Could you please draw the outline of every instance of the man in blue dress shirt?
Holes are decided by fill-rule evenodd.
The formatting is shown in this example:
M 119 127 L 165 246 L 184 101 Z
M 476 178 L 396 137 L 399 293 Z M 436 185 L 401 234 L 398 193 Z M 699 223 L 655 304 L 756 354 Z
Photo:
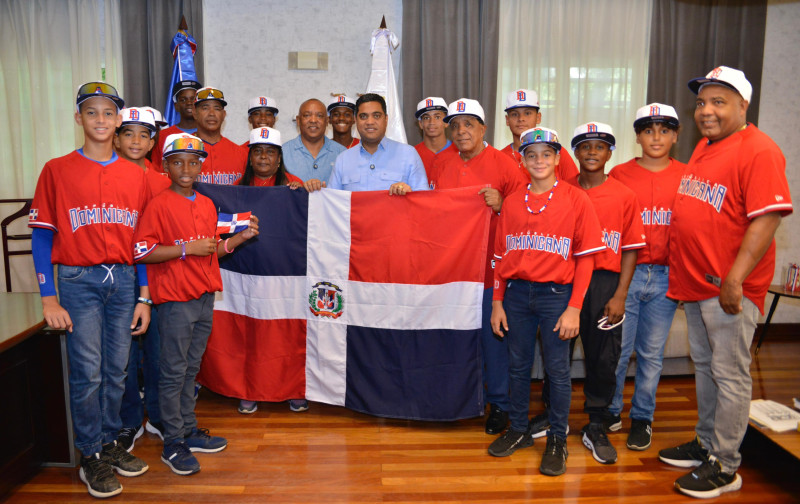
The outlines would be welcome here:
M 283 145 L 283 160 L 288 171 L 305 181 L 312 179 L 327 180 L 330 174 L 337 156 L 346 149 L 341 145 L 326 137 L 325 133 L 328 122 L 327 108 L 319 99 L 309 99 L 301 104 L 296 120 L 301 134 Z
M 380 95 L 369 93 L 360 97 L 356 103 L 356 124 L 361 140 L 360 144 L 340 154 L 336 159 L 334 167 L 326 184 L 319 179 L 306 181 L 304 187 L 310 192 L 325 187 L 353 191 L 389 190 L 390 194 L 402 195 L 415 190 L 425 190 L 429 189 L 426 173 L 420 157 L 414 147 L 386 138 L 385 135 L 388 123 L 385 100 Z

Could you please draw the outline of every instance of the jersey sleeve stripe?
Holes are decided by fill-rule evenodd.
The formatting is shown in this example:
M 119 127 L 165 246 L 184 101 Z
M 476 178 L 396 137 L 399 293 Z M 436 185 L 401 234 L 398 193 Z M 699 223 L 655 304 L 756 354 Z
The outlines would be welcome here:
M 493 254 L 493 257 L 498 260 L 502 260 L 503 258 L 504 257 L 496 254 Z
M 621 248 L 624 250 L 635 249 L 643 248 L 647 245 L 646 244 L 645 242 L 639 242 L 641 243 L 637 243 L 625 245 L 624 244 Z
M 790 203 L 784 203 L 782 204 L 769 205 L 760 209 L 755 210 L 747 214 L 747 218 L 752 218 L 764 214 L 772 212 L 779 211 L 793 210 L 793 205 Z
M 606 249 L 608 247 L 604 246 L 600 246 L 602 247 L 598 247 L 591 249 L 590 249 L 583 251 L 575 252 L 574 251 L 573 256 L 581 256 L 590 254 L 600 252 Z
M 137 261 L 147 256 L 154 251 L 154 249 L 159 245 L 155 244 L 153 246 L 140 253 L 134 254 L 134 261 Z
M 55 232 L 59 232 L 58 231 L 55 225 L 48 223 L 36 221 L 37 222 L 30 222 L 28 223 L 28 227 L 33 227 L 45 229 L 49 229 Z

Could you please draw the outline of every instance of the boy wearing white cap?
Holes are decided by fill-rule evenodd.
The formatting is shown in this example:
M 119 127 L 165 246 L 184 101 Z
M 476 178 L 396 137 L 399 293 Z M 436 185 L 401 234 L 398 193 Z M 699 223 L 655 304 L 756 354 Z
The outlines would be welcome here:
M 622 327 L 621 352 L 616 373 L 616 391 L 609 411 L 611 418 L 606 421 L 607 430 L 618 431 L 622 425 L 620 414 L 623 408 L 623 391 L 631 353 L 636 350 L 636 372 L 630 414 L 631 426 L 626 445 L 630 450 L 646 450 L 651 444 L 652 424 L 656 403 L 656 392 L 662 369 L 664 349 L 677 305 L 666 297 L 668 282 L 668 237 L 673 205 L 682 174 L 686 165 L 670 157 L 670 150 L 677 141 L 680 125 L 676 110 L 668 105 L 652 103 L 637 110 L 633 125 L 637 140 L 642 149 L 642 156 L 616 166 L 608 176 L 618 180 L 637 194 L 645 236 L 646 246 L 638 251 L 637 264 L 629 289 L 625 306 L 626 320 Z
M 234 143 L 222 135 L 221 131 L 226 115 L 225 107 L 227 103 L 221 90 L 211 87 L 204 87 L 197 91 L 195 99 L 195 109 L 194 113 L 197 126 L 197 137 L 203 140 L 208 157 L 204 161 L 202 165 L 202 172 L 197 175 L 197 182 L 229 185 L 235 185 L 243 174 L 248 154 L 247 149 Z
M 168 135 L 183 133 L 195 134 L 197 130 L 194 114 L 194 105 L 196 93 L 202 86 L 199 82 L 192 80 L 183 80 L 177 85 L 173 94 L 172 99 L 176 110 L 180 116 L 180 121 L 175 125 L 170 126 L 159 132 L 150 159 L 154 166 L 158 171 L 164 173 L 161 167 L 162 161 L 163 146 Z
M 250 99 L 248 106 L 248 120 L 251 130 L 262 128 L 264 127 L 273 128 L 277 120 L 277 115 L 279 111 L 276 101 L 272 98 L 264 96 L 260 96 Z M 249 140 L 240 145 L 246 148 L 249 144 Z
M 540 106 L 537 93 L 533 90 L 523 89 L 518 89 L 507 94 L 506 101 L 506 124 L 509 128 L 513 137 L 513 142 L 500 151 L 510 155 L 518 163 L 523 175 L 527 177 L 527 172 L 521 155 L 518 151 L 520 146 L 520 137 L 521 133 L 540 124 L 541 118 Z M 560 160 L 556 167 L 556 177 L 560 180 L 568 180 L 577 176 L 578 170 L 568 153 L 562 150 L 559 156 Z
M 668 297 L 684 302 L 691 354 L 695 367 L 698 419 L 695 438 L 688 443 L 658 452 L 660 460 L 675 466 L 697 469 L 675 481 L 677 490 L 694 497 L 708 498 L 741 488 L 742 480 L 736 472 L 741 462 L 740 446 L 747 428 L 752 384 L 749 368 L 751 359 L 749 349 L 775 268 L 775 250 L 774 235 L 783 217 L 793 211 L 785 170 L 785 160 L 778 145 L 745 118 L 753 88 L 741 70 L 721 66 L 687 84 L 697 96 L 694 116 L 697 127 L 704 136 L 695 149 L 680 183 L 673 211 L 670 232 Z
M 343 146 L 348 149 L 358 145 L 359 139 L 353 137 L 352 132 L 353 125 L 355 124 L 355 116 L 356 102 L 345 95 L 338 95 L 333 97 L 327 106 L 327 111 L 329 115 L 329 121 L 331 125 L 333 134 L 332 139 Z
M 622 183 L 607 177 L 604 170 L 615 146 L 615 139 L 611 127 L 602 123 L 588 123 L 576 127 L 571 144 L 580 165 L 580 173 L 574 183 L 586 192 L 594 207 L 603 231 L 604 251 L 594 256 L 594 272 L 580 313 L 581 340 L 585 355 L 586 377 L 584 381 L 584 410 L 589 416 L 589 423 L 581 429 L 583 443 L 599 463 L 610 464 L 617 462 L 617 454 L 606 435 L 604 425 L 616 388 L 616 370 L 621 348 L 621 324 L 625 315 L 625 302 L 637 259 L 637 250 L 645 247 L 645 237 L 636 195 Z
M 508 424 L 509 400 L 509 374 L 507 345 L 493 335 L 490 319 L 491 315 L 494 262 L 492 258 L 495 232 L 501 207 L 504 199 L 528 183 L 529 178 L 524 177 L 513 160 L 484 141 L 486 127 L 483 107 L 475 100 L 463 98 L 448 104 L 448 115 L 443 119 L 449 128 L 456 151 L 445 150 L 434 162 L 429 176 L 431 188 L 446 189 L 473 186 L 483 187 L 479 192 L 492 210 L 490 226 L 483 301 L 482 306 L 482 332 L 481 339 L 484 362 L 484 378 L 486 385 L 485 402 L 491 406 L 485 426 L 485 433 L 494 435 L 503 432 Z
M 422 142 L 418 143 L 415 147 L 426 169 L 426 173 L 430 176 L 433 163 L 439 153 L 450 147 L 452 143 L 445 134 L 446 125 L 443 120 L 447 113 L 447 105 L 442 97 L 429 97 L 419 101 L 415 115 L 423 137 Z

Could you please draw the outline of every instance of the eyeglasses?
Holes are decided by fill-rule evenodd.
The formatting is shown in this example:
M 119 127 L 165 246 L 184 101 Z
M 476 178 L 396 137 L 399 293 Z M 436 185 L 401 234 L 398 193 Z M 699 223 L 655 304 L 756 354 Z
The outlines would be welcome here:
M 117 90 L 112 86 L 106 83 L 102 82 L 90 82 L 85 84 L 84 84 L 79 88 L 77 93 L 78 97 L 84 95 L 99 94 L 103 94 L 112 96 L 117 97 L 119 96 Z
M 222 91 L 218 89 L 209 87 L 207 88 L 203 88 L 197 91 L 196 95 L 195 102 L 203 100 L 210 100 L 214 99 L 219 100 L 224 100 L 224 95 Z
M 174 140 L 169 144 L 164 147 L 164 154 L 173 153 L 177 151 L 198 151 L 204 153 L 206 152 L 202 140 L 195 138 L 181 137 Z
M 537 128 L 521 136 L 520 141 L 522 144 L 543 143 L 560 143 L 557 134 L 553 131 Z

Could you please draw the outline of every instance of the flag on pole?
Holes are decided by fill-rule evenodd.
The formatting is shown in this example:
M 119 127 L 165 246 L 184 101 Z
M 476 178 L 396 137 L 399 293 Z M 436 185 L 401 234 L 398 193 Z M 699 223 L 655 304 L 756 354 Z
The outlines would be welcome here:
M 371 44 L 372 64 L 370 77 L 365 92 L 378 94 L 384 97 L 387 105 L 388 122 L 386 137 L 399 142 L 408 143 L 403 125 L 402 112 L 394 72 L 391 53 L 399 46 L 399 39 L 395 34 L 386 28 L 384 19 L 380 28 L 372 32 Z
M 176 109 L 172 98 L 174 94 L 176 85 L 183 80 L 189 80 L 198 81 L 195 69 L 194 60 L 194 55 L 197 49 L 197 45 L 192 36 L 188 33 L 185 18 L 182 18 L 179 29 L 172 41 L 170 49 L 172 53 L 174 60 L 169 89 L 166 102 L 164 109 L 164 120 L 170 125 L 174 125 L 180 122 L 180 116 Z
M 259 217 L 259 236 L 242 245 L 220 261 L 224 291 L 217 296 L 212 332 L 197 381 L 223 395 L 252 400 L 275 401 L 305 398 L 380 416 L 427 420 L 450 420 L 480 416 L 483 410 L 480 340 L 484 268 L 490 212 L 475 188 L 419 192 L 400 197 L 381 192 L 318 191 L 311 194 L 282 187 L 260 188 L 198 184 L 197 191 L 210 197 L 223 211 L 245 207 Z

